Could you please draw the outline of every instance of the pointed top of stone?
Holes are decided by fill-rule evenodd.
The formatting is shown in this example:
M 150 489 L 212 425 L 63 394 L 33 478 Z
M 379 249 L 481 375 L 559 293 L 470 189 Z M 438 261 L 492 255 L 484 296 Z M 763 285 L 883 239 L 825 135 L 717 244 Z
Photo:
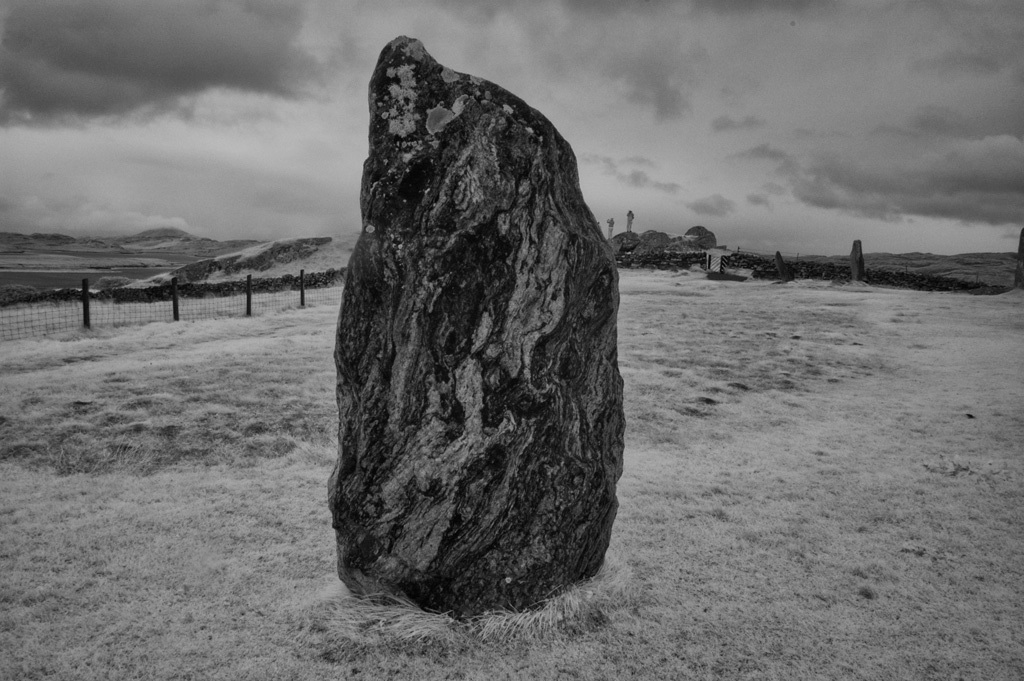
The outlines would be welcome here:
M 383 52 L 396 52 L 400 51 L 407 56 L 416 61 L 434 61 L 432 57 L 427 53 L 421 41 L 404 35 L 397 37 L 388 43 Z
M 500 168 L 507 168 L 513 175 L 527 175 L 540 159 L 558 169 L 568 185 L 578 185 L 577 161 L 570 146 L 544 115 L 501 86 L 474 76 L 457 72 L 437 62 L 419 40 L 400 35 L 383 48 L 369 83 L 369 155 L 364 167 L 363 203 L 364 233 L 375 233 L 386 224 L 408 235 L 408 227 L 450 229 L 460 220 L 440 220 L 445 211 L 452 216 L 471 205 L 505 206 L 512 202 L 519 187 L 502 182 Z M 464 185 L 457 201 L 444 201 L 434 181 L 445 168 L 471 162 L 477 167 L 490 169 L 479 174 L 480 184 Z M 590 211 L 576 199 L 574 191 L 565 210 L 583 215 Z M 430 220 L 395 220 L 398 214 L 410 216 L 417 211 L 430 213 Z M 470 197 L 487 196 L 482 205 Z M 600 227 L 593 219 L 593 230 L 600 235 Z M 457 150 L 471 156 L 457 159 Z

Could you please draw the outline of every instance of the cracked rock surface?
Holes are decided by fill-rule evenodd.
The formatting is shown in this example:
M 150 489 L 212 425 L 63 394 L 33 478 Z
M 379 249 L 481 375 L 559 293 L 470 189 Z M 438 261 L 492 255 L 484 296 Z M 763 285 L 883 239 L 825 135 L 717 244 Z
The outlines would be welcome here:
M 581 194 L 573 150 L 544 116 L 498 85 L 440 66 L 418 41 L 401 36 L 384 47 L 369 84 L 370 147 L 362 178 L 361 203 L 363 230 L 349 264 L 336 344 L 339 458 L 329 482 L 329 500 L 337 542 L 339 578 L 355 593 L 399 591 L 426 608 L 466 617 L 497 608 L 527 609 L 600 569 L 617 509 L 615 487 L 622 470 L 624 419 L 616 340 L 618 277 L 612 253 Z

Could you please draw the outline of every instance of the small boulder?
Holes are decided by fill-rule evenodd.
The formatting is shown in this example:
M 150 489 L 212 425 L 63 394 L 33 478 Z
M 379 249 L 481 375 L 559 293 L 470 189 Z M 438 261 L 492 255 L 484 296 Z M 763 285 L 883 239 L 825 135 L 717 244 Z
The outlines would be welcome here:
M 699 250 L 707 250 L 717 247 L 717 240 L 715 235 L 709 230 L 702 226 L 692 226 L 684 235 L 696 245 Z

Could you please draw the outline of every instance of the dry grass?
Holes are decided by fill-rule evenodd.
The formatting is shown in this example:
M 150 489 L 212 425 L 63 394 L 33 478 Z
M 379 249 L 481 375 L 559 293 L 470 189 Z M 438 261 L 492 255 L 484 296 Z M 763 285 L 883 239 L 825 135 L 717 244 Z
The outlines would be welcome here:
M 496 613 L 466 624 L 397 604 L 346 598 L 336 578 L 325 483 L 334 457 L 333 309 L 325 307 L 213 322 L 166 324 L 3 344 L 0 368 L 0 678 L 232 679 L 443 678 L 1012 679 L 1024 678 L 1024 413 L 1021 297 L 977 297 L 822 285 L 707 282 L 689 274 L 622 272 L 620 347 L 628 423 L 625 467 L 608 571 L 529 613 Z
M 462 622 L 445 613 L 426 612 L 407 599 L 390 594 L 355 597 L 338 581 L 324 600 L 311 609 L 306 638 L 330 657 L 341 658 L 355 649 L 379 646 L 392 648 L 429 645 L 435 648 L 456 650 L 475 644 L 517 644 L 526 641 L 547 641 L 600 628 L 609 621 L 609 613 L 635 607 L 644 600 L 637 591 L 628 565 L 610 551 L 602 568 L 593 578 L 571 587 L 534 608 L 523 612 L 493 611 Z

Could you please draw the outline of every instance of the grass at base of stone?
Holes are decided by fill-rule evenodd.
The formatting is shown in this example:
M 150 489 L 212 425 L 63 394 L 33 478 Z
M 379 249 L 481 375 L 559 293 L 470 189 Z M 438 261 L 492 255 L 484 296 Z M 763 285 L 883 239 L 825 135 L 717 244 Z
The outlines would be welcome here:
M 306 638 L 308 642 L 318 647 L 326 658 L 334 658 L 350 654 L 353 648 L 415 648 L 425 645 L 456 649 L 483 643 L 504 645 L 553 639 L 595 630 L 607 624 L 614 612 L 635 608 L 641 601 L 628 565 L 610 550 L 602 567 L 595 576 L 570 587 L 560 594 L 531 609 L 522 612 L 494 611 L 461 621 L 445 613 L 426 612 L 405 597 L 388 594 L 354 596 L 339 581 L 321 603 L 311 609 Z

